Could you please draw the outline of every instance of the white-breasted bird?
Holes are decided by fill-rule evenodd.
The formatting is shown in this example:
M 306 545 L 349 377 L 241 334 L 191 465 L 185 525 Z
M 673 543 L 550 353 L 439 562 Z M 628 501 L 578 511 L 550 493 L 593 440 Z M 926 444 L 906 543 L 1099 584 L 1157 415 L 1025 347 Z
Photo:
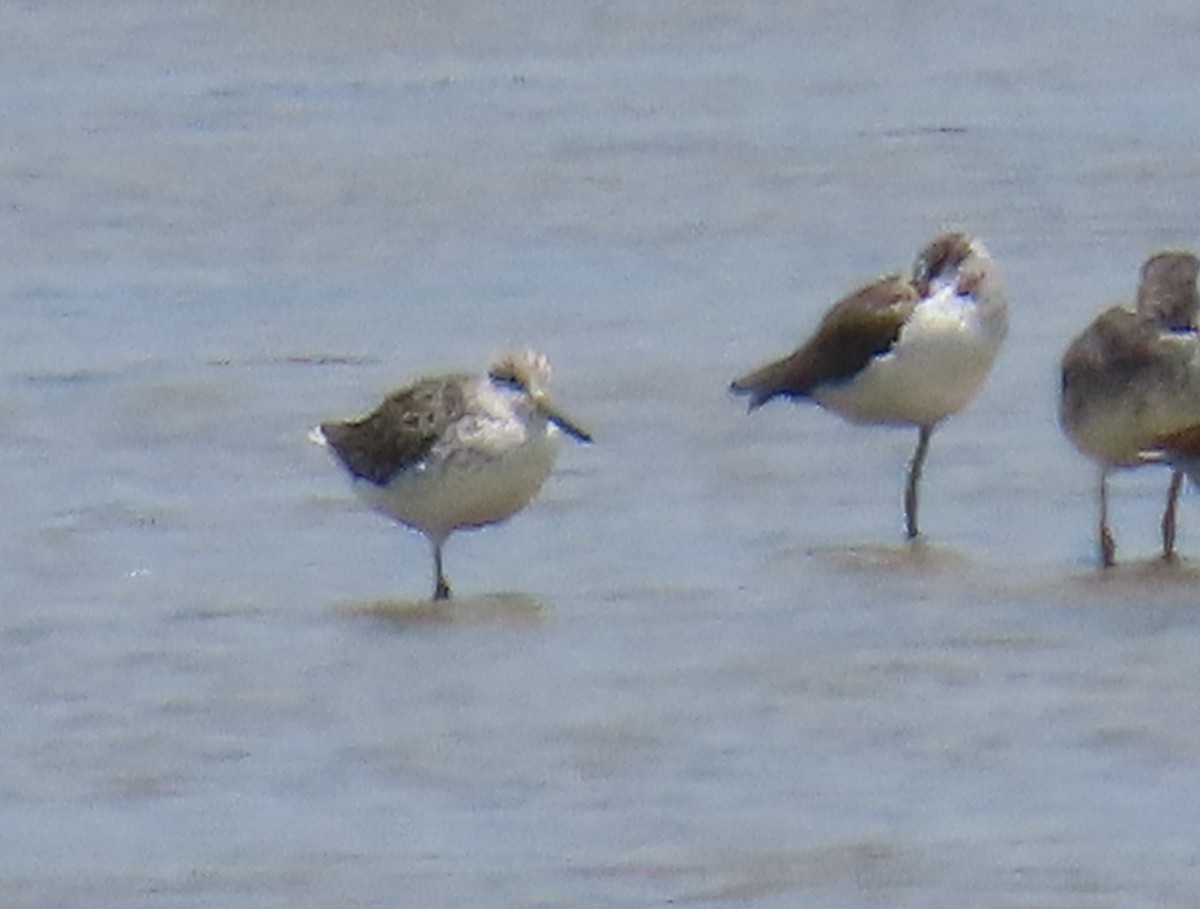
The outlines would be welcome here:
M 553 468 L 564 433 L 581 442 L 592 442 L 592 436 L 557 409 L 548 393 L 550 366 L 547 357 L 526 348 L 500 355 L 482 374 L 457 373 L 425 378 L 389 395 L 377 409 L 359 420 L 325 423 L 310 433 L 313 440 L 328 447 L 352 477 L 355 493 L 371 508 L 424 535 L 432 544 L 435 576 L 434 600 L 449 599 L 451 589 L 443 570 L 442 549 L 448 537 L 456 530 L 482 527 L 504 521 L 525 507 L 537 494 Z
M 918 443 L 909 468 L 904 503 L 906 537 L 918 536 L 918 487 L 933 430 L 947 417 L 961 410 L 975 397 L 987 377 L 1007 331 L 1007 297 L 995 263 L 980 241 L 960 232 L 941 234 L 920 252 L 910 275 L 888 275 L 853 292 L 829 308 L 813 335 L 793 353 L 733 381 L 731 391 L 748 396 L 751 411 L 775 397 L 812 400 L 855 423 L 914 425 L 918 430 Z

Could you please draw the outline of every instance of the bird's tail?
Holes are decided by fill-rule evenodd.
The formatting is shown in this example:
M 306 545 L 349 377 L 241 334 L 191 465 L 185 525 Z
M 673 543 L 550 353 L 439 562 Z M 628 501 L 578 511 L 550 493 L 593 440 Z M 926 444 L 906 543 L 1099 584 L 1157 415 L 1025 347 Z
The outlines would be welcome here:
M 790 385 L 789 378 L 790 358 L 783 358 L 736 379 L 729 385 L 732 393 L 749 397 L 749 410 L 753 411 L 778 395 L 788 393 Z

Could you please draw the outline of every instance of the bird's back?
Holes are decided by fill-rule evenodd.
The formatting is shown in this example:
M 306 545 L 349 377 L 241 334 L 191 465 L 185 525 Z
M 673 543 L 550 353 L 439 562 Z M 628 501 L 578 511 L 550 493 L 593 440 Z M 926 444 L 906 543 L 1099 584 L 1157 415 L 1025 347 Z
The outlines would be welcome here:
M 394 476 L 421 461 L 451 426 L 463 416 L 466 406 L 464 385 L 470 379 L 464 375 L 421 380 L 391 395 L 373 412 L 359 420 L 321 424 L 320 429 L 328 445 L 354 477 L 379 485 L 387 484 Z
M 808 397 L 819 386 L 849 380 L 862 371 L 874 357 L 886 352 L 896 341 L 903 325 L 915 306 L 917 295 L 911 283 L 899 276 L 888 276 L 863 287 L 834 304 L 826 313 L 813 336 L 795 352 L 735 380 L 731 385 L 732 392 L 749 396 L 751 410 L 776 397 Z

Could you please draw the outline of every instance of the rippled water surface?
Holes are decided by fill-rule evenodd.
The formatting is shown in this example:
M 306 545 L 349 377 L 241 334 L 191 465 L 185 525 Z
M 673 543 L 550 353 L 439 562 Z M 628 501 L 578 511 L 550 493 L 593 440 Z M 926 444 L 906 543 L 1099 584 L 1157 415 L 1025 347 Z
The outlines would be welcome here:
M 1094 472 L 1062 439 L 1054 419 L 1058 352 L 1101 306 L 1132 293 L 1140 260 L 1160 245 L 1200 246 L 1200 10 L 1191 3 L 666 3 L 78 2 L 11 4 L 0 13 L 0 238 L 1 248 L 0 472 L 6 485 L 0 621 L 0 903 L 7 907 L 473 906 L 1192 907 L 1200 888 L 1200 507 L 1184 496 L 1179 566 L 1154 561 L 1166 473 L 1150 470 L 1114 481 L 1120 568 L 1102 577 L 1094 567 Z M 1004 269 L 1013 302 L 1010 341 L 978 402 L 935 433 L 923 491 L 923 543 L 901 543 L 900 490 L 916 432 L 852 427 L 817 409 L 775 404 L 749 417 L 723 391 L 731 376 L 793 346 L 841 292 L 909 260 L 934 232 L 959 224 L 981 234 Z M 504 528 L 453 537 L 445 555 L 460 599 L 432 609 L 427 545 L 363 510 L 306 430 L 319 420 L 362 412 L 385 391 L 427 370 L 473 368 L 509 342 L 532 342 L 553 358 L 559 401 L 598 437 L 594 447 L 569 446 L 539 501 Z

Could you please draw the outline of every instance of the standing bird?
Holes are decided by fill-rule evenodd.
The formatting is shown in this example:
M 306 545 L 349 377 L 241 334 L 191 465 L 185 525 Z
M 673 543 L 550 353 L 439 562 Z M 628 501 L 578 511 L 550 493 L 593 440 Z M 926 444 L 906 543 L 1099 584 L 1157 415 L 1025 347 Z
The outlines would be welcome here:
M 422 533 L 433 546 L 435 582 L 433 600 L 448 600 L 451 589 L 443 571 L 442 548 L 454 530 L 477 528 L 504 521 L 526 506 L 539 491 L 555 463 L 563 433 L 588 444 L 593 437 L 556 408 L 547 392 L 551 369 L 545 356 L 525 348 L 497 358 L 483 375 L 452 374 L 421 379 L 387 397 L 375 411 L 358 420 L 322 424 L 310 437 L 328 448 L 351 475 L 355 491 L 367 505 L 406 526 Z
M 1110 568 L 1115 562 L 1115 542 L 1107 517 L 1107 480 L 1110 470 L 1166 462 L 1174 465 L 1161 525 L 1164 560 L 1174 559 L 1177 502 L 1185 470 L 1193 472 L 1200 449 L 1200 346 L 1197 335 L 1197 314 L 1200 304 L 1196 285 L 1200 262 L 1189 252 L 1161 251 L 1143 263 L 1134 310 L 1120 304 L 1103 312 L 1070 344 L 1063 355 L 1059 414 L 1061 426 L 1077 449 L 1099 464 L 1099 509 L 1098 536 L 1102 565 Z
M 918 443 L 909 468 L 905 494 L 905 526 L 908 539 L 918 536 L 918 486 L 933 429 L 944 419 L 965 407 L 981 389 L 1007 331 L 1007 299 L 996 265 L 980 242 L 963 233 L 947 233 L 936 238 L 919 254 L 910 276 L 890 275 L 865 286 L 830 307 L 815 332 L 797 351 L 732 382 L 731 391 L 749 396 L 751 411 L 775 397 L 808 398 L 856 423 L 914 425 L 918 430 Z

